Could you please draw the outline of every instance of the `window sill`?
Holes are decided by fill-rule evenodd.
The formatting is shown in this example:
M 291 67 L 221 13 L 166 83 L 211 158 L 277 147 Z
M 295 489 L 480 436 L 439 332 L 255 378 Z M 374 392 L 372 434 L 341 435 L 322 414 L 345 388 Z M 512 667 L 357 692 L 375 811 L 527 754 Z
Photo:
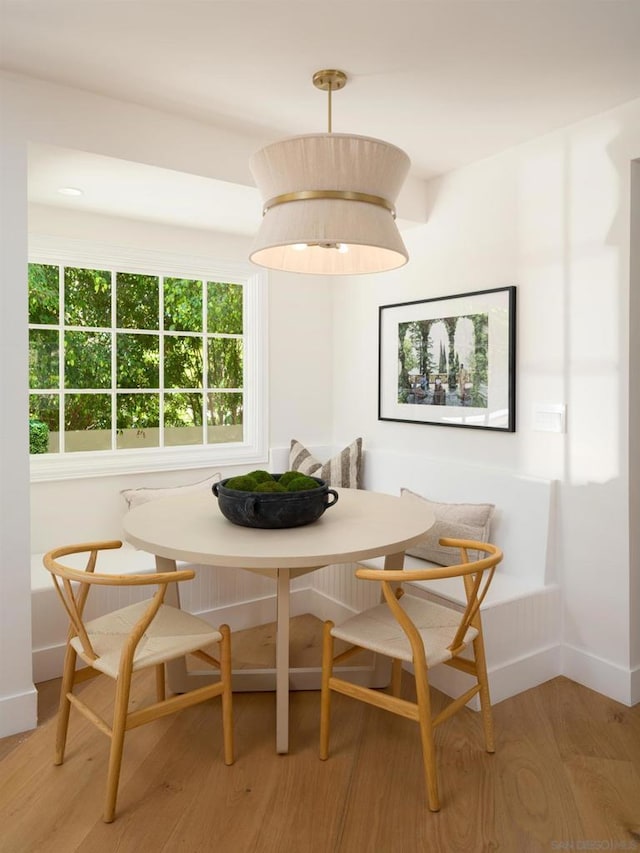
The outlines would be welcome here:
M 203 468 L 222 468 L 228 466 L 265 463 L 268 459 L 268 450 L 266 443 L 262 446 L 240 444 L 216 445 L 167 449 L 121 450 L 116 452 L 90 453 L 79 452 L 74 454 L 30 456 L 31 482 L 66 480 L 135 473 Z

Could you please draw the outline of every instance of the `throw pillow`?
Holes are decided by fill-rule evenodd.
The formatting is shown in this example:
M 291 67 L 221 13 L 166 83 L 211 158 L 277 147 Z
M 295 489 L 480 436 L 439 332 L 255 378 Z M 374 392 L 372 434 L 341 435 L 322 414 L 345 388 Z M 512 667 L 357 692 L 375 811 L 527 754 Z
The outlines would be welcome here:
M 435 502 L 405 488 L 401 488 L 401 496 L 404 498 L 423 501 L 434 512 L 436 520 L 424 538 L 407 550 L 408 554 L 442 566 L 457 565 L 460 561 L 460 552 L 458 548 L 444 547 L 439 544 L 440 538 L 450 538 L 469 539 L 481 542 L 488 542 L 491 521 L 495 507 L 495 504 L 463 504 Z M 479 559 L 484 555 L 476 551 L 469 551 L 469 560 Z
M 149 501 L 159 498 L 202 491 L 210 491 L 213 484 L 221 480 L 221 474 L 217 472 L 205 480 L 189 484 L 174 487 L 156 488 L 139 488 L 122 490 L 121 493 L 127 502 L 129 510 Z
M 316 459 L 305 446 L 295 439 L 291 441 L 289 460 L 289 468 L 311 476 L 316 476 L 324 480 L 332 487 L 362 488 L 362 438 L 358 438 L 333 457 L 324 463 Z

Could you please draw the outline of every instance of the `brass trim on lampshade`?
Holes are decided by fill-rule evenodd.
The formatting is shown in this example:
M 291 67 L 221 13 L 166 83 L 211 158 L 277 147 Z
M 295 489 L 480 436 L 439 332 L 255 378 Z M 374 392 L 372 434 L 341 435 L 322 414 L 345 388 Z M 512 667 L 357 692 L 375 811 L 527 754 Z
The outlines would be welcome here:
M 285 139 L 267 146 L 252 156 L 250 167 L 263 198 L 263 219 L 250 253 L 250 259 L 259 266 L 291 272 L 330 275 L 355 275 L 392 270 L 407 263 L 408 254 L 395 223 L 395 201 L 410 167 L 409 157 L 402 150 L 384 141 L 370 137 L 331 133 L 311 134 Z M 342 88 L 347 81 L 344 72 L 330 70 L 315 73 L 314 85 L 329 92 Z M 331 128 L 331 109 L 329 105 L 329 128 Z
M 302 200 L 317 199 L 339 199 L 349 201 L 355 201 L 377 205 L 386 209 L 391 213 L 394 219 L 396 215 L 395 208 L 392 204 L 382 197 L 360 192 L 341 190 L 308 190 L 286 193 L 272 198 L 265 202 L 263 206 L 263 215 L 273 207 L 278 205 Z

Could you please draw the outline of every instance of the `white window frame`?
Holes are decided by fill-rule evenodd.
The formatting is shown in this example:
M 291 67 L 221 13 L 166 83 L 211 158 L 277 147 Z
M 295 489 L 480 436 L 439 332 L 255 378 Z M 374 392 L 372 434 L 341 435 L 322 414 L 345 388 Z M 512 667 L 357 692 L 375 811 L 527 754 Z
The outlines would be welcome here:
M 31 482 L 85 478 L 107 475 L 231 466 L 265 463 L 268 459 L 268 273 L 249 264 L 225 262 L 212 258 L 136 249 L 44 236 L 29 236 L 29 263 L 61 265 L 95 269 L 119 269 L 117 271 L 244 284 L 244 381 L 243 442 L 176 447 L 128 449 L 30 455 Z

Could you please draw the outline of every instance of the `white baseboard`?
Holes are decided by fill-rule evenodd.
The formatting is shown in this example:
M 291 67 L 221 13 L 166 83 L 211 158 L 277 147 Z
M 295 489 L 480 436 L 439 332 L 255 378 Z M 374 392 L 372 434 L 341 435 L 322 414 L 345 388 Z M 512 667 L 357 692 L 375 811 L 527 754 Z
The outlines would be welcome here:
M 640 701 L 640 667 L 632 670 L 618 665 L 585 651 L 569 645 L 564 645 L 562 652 L 562 664 L 561 673 L 568 678 L 627 706 L 631 706 Z
M 534 687 L 560 675 L 561 649 L 559 643 L 542 649 L 538 649 L 516 660 L 507 661 L 488 670 L 492 703 L 495 704 Z
M 36 684 L 60 677 L 62 676 L 65 648 L 65 644 L 55 644 L 50 646 L 34 649 L 32 653 L 32 661 L 33 679 Z
M 18 694 L 0 697 L 0 737 L 4 737 L 34 729 L 37 724 L 37 690 L 33 687 L 28 690 Z
M 631 671 L 631 704 L 632 706 L 640 702 L 640 667 L 637 667 Z
M 560 674 L 560 646 L 555 646 L 537 650 L 516 660 L 507 661 L 488 668 L 491 701 L 493 705 L 525 691 L 553 678 Z M 440 666 L 429 672 L 429 682 L 434 687 L 452 698 L 459 696 L 472 685 L 472 678 L 459 671 L 446 666 Z M 478 711 L 480 707 L 478 698 L 474 697 L 468 704 L 469 708 Z M 408 671 L 412 671 L 411 665 L 407 665 Z

